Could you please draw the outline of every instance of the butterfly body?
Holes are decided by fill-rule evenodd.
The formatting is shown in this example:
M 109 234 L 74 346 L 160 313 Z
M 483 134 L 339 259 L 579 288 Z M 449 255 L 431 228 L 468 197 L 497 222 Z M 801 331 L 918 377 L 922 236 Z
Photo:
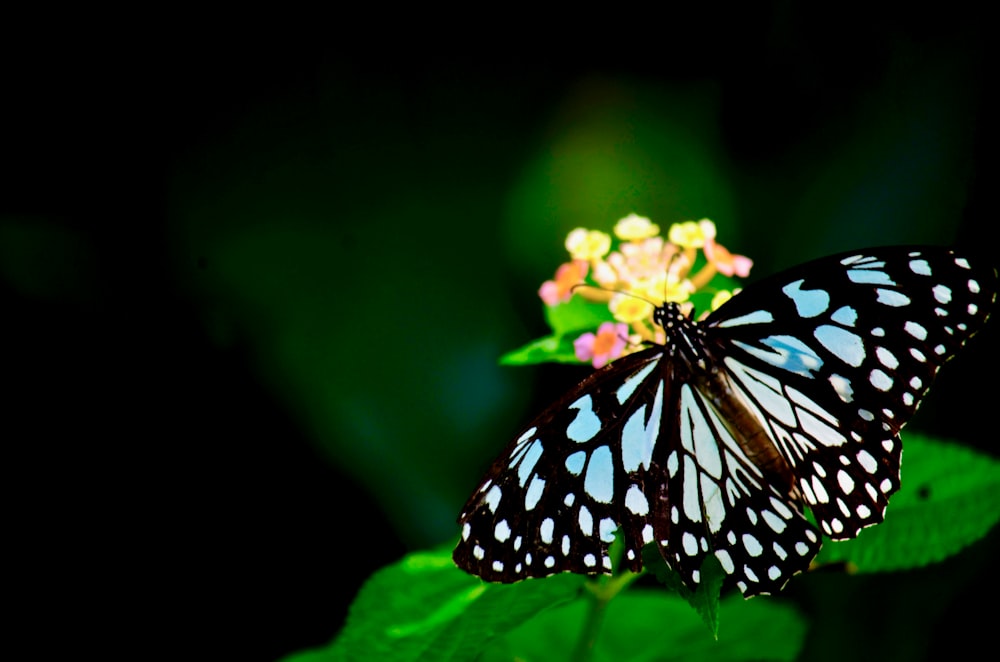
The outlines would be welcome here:
M 899 487 L 901 448 L 898 431 L 914 412 L 938 370 L 985 321 L 996 290 L 996 271 L 945 249 L 895 247 L 822 258 L 751 285 L 700 322 L 685 315 L 675 303 L 658 308 L 653 319 L 665 331 L 666 342 L 629 354 L 590 375 L 536 418 L 492 466 L 459 517 L 463 535 L 453 556 L 458 566 L 489 581 L 509 582 L 567 571 L 591 574 L 611 572 L 609 546 L 617 534 L 624 544 L 624 564 L 635 572 L 642 568 L 640 549 L 652 543 L 690 588 L 699 584 L 701 564 L 712 553 L 746 596 L 778 591 L 792 575 L 805 569 L 821 547 L 821 534 L 841 540 L 883 520 L 888 499 Z M 808 506 L 820 529 L 804 516 Z

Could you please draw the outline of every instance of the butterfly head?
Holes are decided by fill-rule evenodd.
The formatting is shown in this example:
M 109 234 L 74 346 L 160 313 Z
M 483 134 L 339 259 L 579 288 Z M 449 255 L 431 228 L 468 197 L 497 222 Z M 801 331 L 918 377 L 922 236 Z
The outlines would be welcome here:
M 705 369 L 707 356 L 704 341 L 704 331 L 693 318 L 693 308 L 673 302 L 668 302 L 656 308 L 653 315 L 654 322 L 663 329 L 665 336 L 664 344 L 667 348 L 669 354 L 676 359 L 680 359 L 689 365 L 697 365 L 700 369 Z
M 655 323 L 666 331 L 668 331 L 676 326 L 690 324 L 690 315 L 685 313 L 679 304 L 675 302 L 667 302 L 661 306 L 656 307 L 653 314 L 653 319 Z

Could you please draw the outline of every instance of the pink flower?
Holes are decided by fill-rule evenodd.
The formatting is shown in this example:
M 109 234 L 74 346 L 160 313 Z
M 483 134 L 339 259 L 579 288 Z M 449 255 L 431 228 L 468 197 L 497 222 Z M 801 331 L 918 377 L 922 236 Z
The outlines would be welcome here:
M 732 254 L 726 248 L 719 244 L 715 243 L 714 239 L 706 240 L 703 250 L 705 255 L 709 262 L 713 264 L 719 272 L 728 277 L 732 277 L 734 274 L 739 277 L 744 278 L 748 276 L 753 263 L 751 259 L 745 256 Z
M 582 361 L 591 361 L 595 369 L 602 368 L 612 360 L 621 356 L 626 346 L 628 333 L 628 325 L 620 323 L 605 322 L 600 326 L 596 335 L 590 332 L 582 334 L 574 343 L 574 347 L 577 358 Z
M 715 267 L 717 271 L 728 277 L 737 276 L 743 278 L 748 276 L 753 263 L 751 259 L 745 256 L 732 254 L 723 246 L 715 242 L 716 230 L 714 223 L 708 219 L 702 219 L 698 225 L 704 239 L 703 251 L 707 260 Z
M 583 260 L 576 260 L 561 265 L 557 270 L 554 280 L 545 281 L 539 289 L 539 295 L 543 302 L 550 306 L 567 301 L 572 297 L 572 287 L 583 283 L 588 271 L 588 263 Z

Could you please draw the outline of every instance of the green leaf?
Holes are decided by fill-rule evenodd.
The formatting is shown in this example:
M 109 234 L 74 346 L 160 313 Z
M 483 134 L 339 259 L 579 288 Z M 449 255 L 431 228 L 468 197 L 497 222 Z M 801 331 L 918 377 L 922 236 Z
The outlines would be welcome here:
M 632 660 L 738 661 L 747 660 L 794 660 L 802 648 L 808 623 L 795 609 L 773 599 L 757 599 L 746 601 L 736 596 L 719 603 L 727 624 L 722 635 L 716 639 L 708 636 L 700 619 L 685 601 L 676 595 L 661 590 L 632 588 L 609 601 L 592 653 L 593 662 Z M 587 620 L 588 601 L 579 600 L 542 613 L 496 642 L 482 658 L 484 662 L 515 659 L 526 660 L 569 660 Z
M 579 297 L 575 297 L 568 302 L 544 308 L 548 324 L 553 330 L 553 334 L 533 341 L 519 348 L 506 353 L 499 360 L 500 365 L 527 365 L 548 362 L 582 364 L 576 357 L 573 341 L 583 333 L 588 331 L 595 332 L 601 324 L 613 319 L 606 304 L 587 302 Z
M 580 594 L 585 577 L 577 575 L 561 575 L 541 580 L 531 580 L 511 585 L 488 584 L 459 570 L 451 560 L 451 545 L 437 550 L 410 554 L 397 563 L 377 571 L 364 585 L 350 608 L 345 627 L 328 648 L 301 652 L 285 658 L 285 662 L 322 662 L 328 660 L 466 660 L 475 658 L 492 639 L 520 625 L 544 609 L 569 601 Z
M 921 567 L 952 555 L 984 536 L 1000 519 L 1000 462 L 953 443 L 948 443 L 909 433 L 904 440 L 901 489 L 892 497 L 883 524 L 864 530 L 855 540 L 826 543 L 817 558 L 820 563 L 851 563 L 861 572 L 879 572 Z
M 555 336 L 577 335 L 587 331 L 595 331 L 603 322 L 614 321 L 606 303 L 589 302 L 577 295 L 567 302 L 552 306 L 545 306 L 545 317 Z
M 506 353 L 499 360 L 500 365 L 528 365 L 549 362 L 581 364 L 580 360 L 576 358 L 572 340 L 565 336 L 548 336 L 531 342 L 519 348 Z
M 719 598 L 722 585 L 726 575 L 714 554 L 706 556 L 700 569 L 701 580 L 696 591 L 692 591 L 684 584 L 680 574 L 666 564 L 655 543 L 644 545 L 641 552 L 645 568 L 656 576 L 657 580 L 675 592 L 695 609 L 711 632 L 713 637 L 717 637 L 719 628 Z

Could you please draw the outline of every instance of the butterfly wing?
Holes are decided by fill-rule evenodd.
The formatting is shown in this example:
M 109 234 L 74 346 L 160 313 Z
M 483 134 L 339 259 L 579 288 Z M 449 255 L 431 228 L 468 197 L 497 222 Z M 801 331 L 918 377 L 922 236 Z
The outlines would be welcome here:
M 460 567 L 489 581 L 510 582 L 567 571 L 588 574 L 611 572 L 608 549 L 621 525 L 630 566 L 637 571 L 641 566 L 639 548 L 652 539 L 652 529 L 647 527 L 652 500 L 660 493 L 662 469 L 652 465 L 652 444 L 659 431 L 662 409 L 664 384 L 654 386 L 663 357 L 662 348 L 654 347 L 622 358 L 593 373 L 540 415 L 496 460 L 461 512 L 462 537 L 452 557 Z
M 882 522 L 889 496 L 898 489 L 901 452 L 899 429 L 910 419 L 938 371 L 985 322 L 996 294 L 997 278 L 994 268 L 946 249 L 926 247 L 894 247 L 867 250 L 819 259 L 752 285 L 707 317 L 705 327 L 721 358 L 734 393 L 759 420 L 794 473 L 796 486 L 825 533 L 835 540 L 855 537 L 861 528 Z
M 636 572 L 642 568 L 640 548 L 652 542 L 692 590 L 699 584 L 702 561 L 713 553 L 747 596 L 776 591 L 794 574 L 806 568 L 819 549 L 819 537 L 785 489 L 775 488 L 733 437 L 721 414 L 693 383 L 694 373 L 684 361 L 669 356 L 665 347 L 655 347 L 624 357 L 590 376 L 538 417 L 501 455 L 461 512 L 462 536 L 453 556 L 458 566 L 489 581 L 508 582 L 566 571 L 588 574 L 611 572 L 609 548 L 617 530 L 624 544 L 625 565 Z
M 671 410 L 678 414 L 664 423 L 674 437 L 664 447 L 666 473 L 663 478 L 665 497 L 658 505 L 662 515 L 658 517 L 655 541 L 664 558 L 692 590 L 700 581 L 700 566 L 708 554 L 714 554 L 725 571 L 747 597 L 779 591 L 791 576 L 805 569 L 820 549 L 820 537 L 802 513 L 801 506 L 784 485 L 759 466 L 760 459 L 748 454 L 742 429 L 725 416 L 726 406 L 692 376 L 689 380 L 678 380 L 680 396 Z
M 889 496 L 899 487 L 900 428 L 912 415 L 940 367 L 985 323 L 998 284 L 994 268 L 938 248 L 886 248 L 836 256 L 811 262 L 748 287 L 698 325 L 678 316 L 667 327 L 667 343 L 624 357 L 589 376 L 537 418 L 501 455 L 461 512 L 462 537 L 453 555 L 458 566 L 489 581 L 510 582 L 567 571 L 588 574 L 611 572 L 609 546 L 618 530 L 629 569 L 641 570 L 640 548 L 651 542 L 692 589 L 699 583 L 702 560 L 713 553 L 746 596 L 779 590 L 790 576 L 806 568 L 820 547 L 819 535 L 801 512 L 808 504 L 824 532 L 834 539 L 854 537 L 861 528 L 881 521 Z

